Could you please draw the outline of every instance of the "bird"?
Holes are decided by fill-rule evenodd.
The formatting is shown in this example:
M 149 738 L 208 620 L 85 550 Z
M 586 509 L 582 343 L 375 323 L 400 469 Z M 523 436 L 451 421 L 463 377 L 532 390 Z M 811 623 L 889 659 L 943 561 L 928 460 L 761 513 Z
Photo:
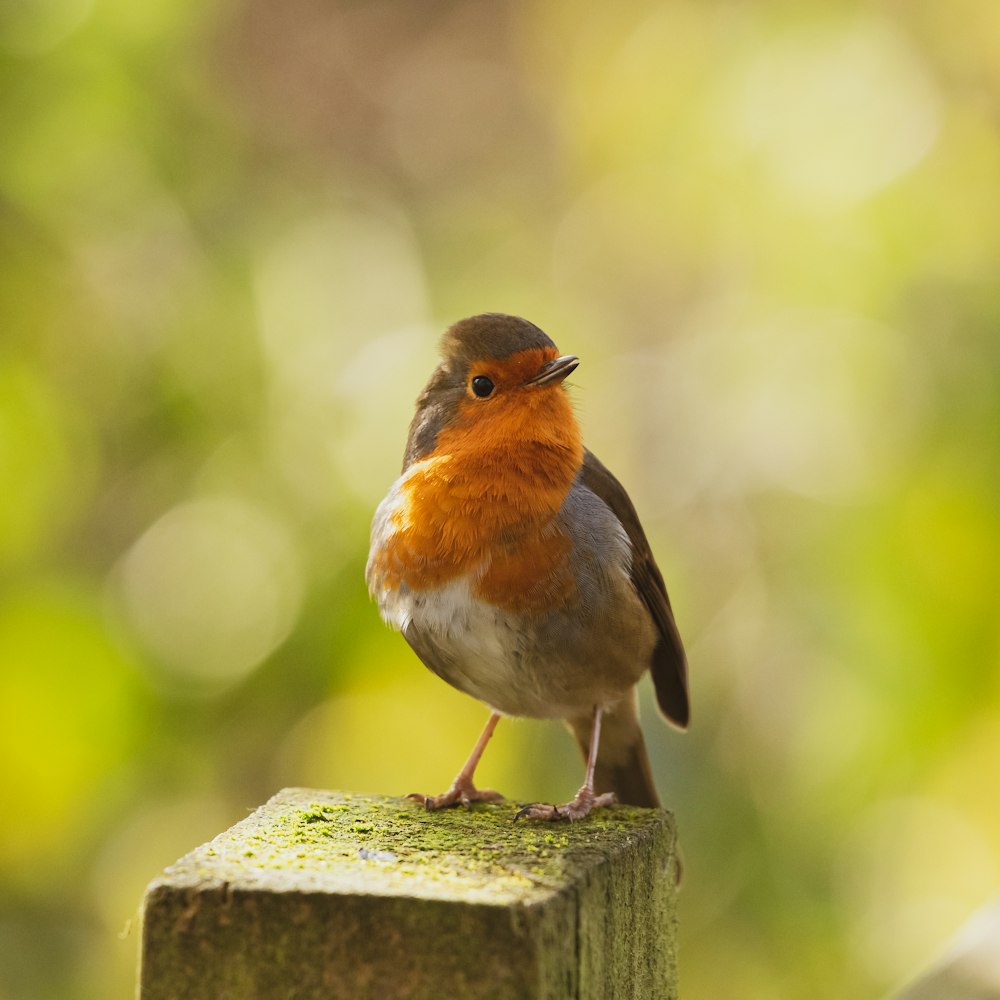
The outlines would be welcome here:
M 485 704 L 491 714 L 471 754 L 448 789 L 439 795 L 412 794 L 428 811 L 504 799 L 496 790 L 475 787 L 475 770 L 502 716 L 563 720 L 572 732 L 585 761 L 584 782 L 573 799 L 561 804 L 531 803 L 515 815 L 528 820 L 578 820 L 615 802 L 642 807 L 660 806 L 638 718 L 636 684 L 649 669 L 661 714 L 677 728 L 687 729 L 690 715 L 686 657 L 664 582 L 633 504 L 621 483 L 585 445 L 565 381 L 581 361 L 576 355 L 562 355 L 545 332 L 520 316 L 485 312 L 448 327 L 441 341 L 441 359 L 416 401 L 400 474 L 374 512 L 365 580 L 383 619 L 400 633 L 425 666 L 449 684 Z

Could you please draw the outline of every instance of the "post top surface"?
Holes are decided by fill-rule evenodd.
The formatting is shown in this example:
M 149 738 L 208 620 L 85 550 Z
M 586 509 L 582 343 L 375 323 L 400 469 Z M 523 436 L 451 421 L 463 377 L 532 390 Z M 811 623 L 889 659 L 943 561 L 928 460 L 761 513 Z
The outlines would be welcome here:
M 151 885 L 149 891 L 208 888 L 226 885 L 232 890 L 405 896 L 488 905 L 532 904 L 565 889 L 595 865 L 665 830 L 673 841 L 673 819 L 667 811 L 618 806 L 600 811 L 577 823 L 512 822 L 518 807 L 511 803 L 480 805 L 470 812 L 459 808 L 430 814 L 408 799 L 296 788 L 281 791 L 247 818 L 179 860 Z

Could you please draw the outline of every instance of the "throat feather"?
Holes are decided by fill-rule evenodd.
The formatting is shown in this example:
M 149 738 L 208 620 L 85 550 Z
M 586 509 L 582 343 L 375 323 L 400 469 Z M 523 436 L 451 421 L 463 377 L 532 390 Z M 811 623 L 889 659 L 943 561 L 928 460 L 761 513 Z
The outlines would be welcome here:
M 402 585 L 418 591 L 440 587 L 460 577 L 469 577 L 474 595 L 506 607 L 564 599 L 572 589 L 567 577 L 569 542 L 556 527 L 557 516 L 582 464 L 584 454 L 579 429 L 562 386 L 500 400 L 487 408 L 470 401 L 438 435 L 432 454 L 410 467 L 400 485 L 400 505 L 392 519 L 394 529 L 385 546 L 383 563 L 385 582 L 391 589 Z

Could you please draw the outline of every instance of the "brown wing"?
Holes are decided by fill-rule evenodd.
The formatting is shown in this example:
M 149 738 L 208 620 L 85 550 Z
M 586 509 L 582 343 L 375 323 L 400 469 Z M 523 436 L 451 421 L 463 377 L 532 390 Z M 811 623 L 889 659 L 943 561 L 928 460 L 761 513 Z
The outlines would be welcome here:
M 655 623 L 659 637 L 653 652 L 650 667 L 659 706 L 666 717 L 680 728 L 686 728 L 689 721 L 689 705 L 686 658 L 662 576 L 656 563 L 634 507 L 625 490 L 611 472 L 588 450 L 580 474 L 582 483 L 605 502 L 626 530 L 632 549 L 631 579 Z

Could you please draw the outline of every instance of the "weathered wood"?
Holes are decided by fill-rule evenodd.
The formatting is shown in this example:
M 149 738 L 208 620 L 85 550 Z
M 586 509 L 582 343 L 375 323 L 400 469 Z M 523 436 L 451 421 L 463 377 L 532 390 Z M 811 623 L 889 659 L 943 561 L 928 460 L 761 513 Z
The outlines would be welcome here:
M 951 943 L 943 957 L 923 976 L 898 995 L 894 1000 L 1000 1000 L 1000 899 L 976 912 Z
M 504 803 L 430 814 L 409 800 L 287 788 L 242 822 L 181 859 L 148 887 L 145 901 L 140 980 L 140 1000 L 375 998 L 382 1000 L 433 998 L 676 998 L 675 835 L 672 817 L 664 811 L 616 807 L 574 824 L 513 823 L 516 806 Z

